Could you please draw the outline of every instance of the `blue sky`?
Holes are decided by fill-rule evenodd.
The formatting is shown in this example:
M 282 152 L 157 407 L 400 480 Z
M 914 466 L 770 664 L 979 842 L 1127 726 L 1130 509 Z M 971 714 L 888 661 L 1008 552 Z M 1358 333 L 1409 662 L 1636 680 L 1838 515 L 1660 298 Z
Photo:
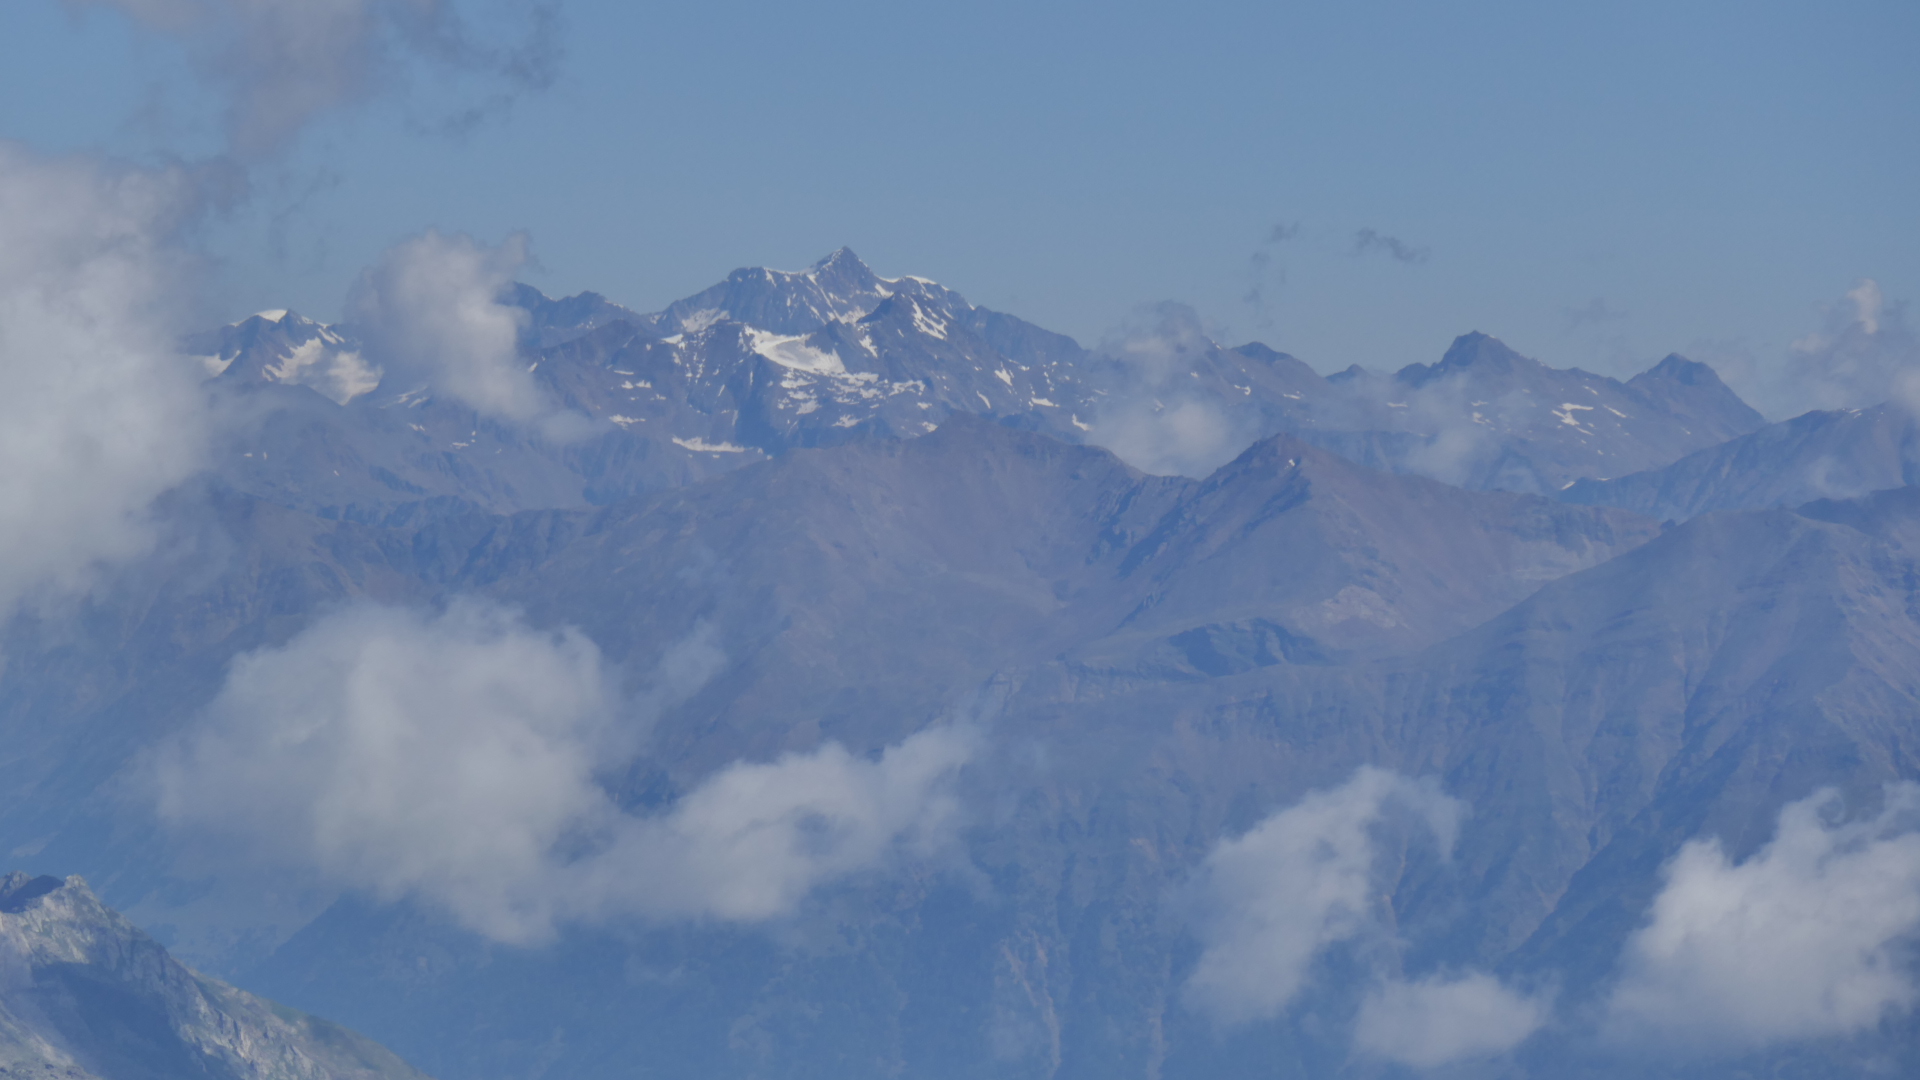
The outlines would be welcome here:
M 353 276 L 392 243 L 429 225 L 493 241 L 527 229 L 541 266 L 529 278 L 551 294 L 591 289 L 652 310 L 745 264 L 796 268 L 845 243 L 883 273 L 932 276 L 980 303 L 1095 341 L 1145 301 L 1184 300 L 1231 342 L 1257 337 L 1326 369 L 1435 360 L 1454 334 L 1478 328 L 1556 365 L 1629 373 L 1676 349 L 1706 359 L 1779 356 L 1863 277 L 1896 302 L 1919 296 L 1920 6 L 1912 3 L 1394 3 L 665 3 L 563 2 L 556 78 L 456 135 L 447 119 L 508 87 L 419 58 L 399 60 L 377 95 L 318 117 L 281 152 L 255 160 L 250 198 L 204 231 L 219 268 L 209 309 L 225 317 L 282 305 L 332 318 Z M 211 158 L 222 151 L 219 92 L 198 77 L 180 40 L 136 27 L 112 7 L 12 0 L 0 44 L 0 135 L 46 151 L 99 150 L 140 160 Z M 470 0 L 461 9 L 480 39 L 509 43 L 524 24 L 525 4 Z

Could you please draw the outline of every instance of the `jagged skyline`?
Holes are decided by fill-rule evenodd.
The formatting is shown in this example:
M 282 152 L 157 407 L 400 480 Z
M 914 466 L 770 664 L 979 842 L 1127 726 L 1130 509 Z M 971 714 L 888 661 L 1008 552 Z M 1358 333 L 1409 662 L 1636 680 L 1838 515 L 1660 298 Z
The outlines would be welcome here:
M 310 48 L 267 36 L 313 84 L 252 183 L 250 201 L 206 231 L 224 272 L 213 292 L 222 319 L 281 305 L 333 319 L 348 280 L 394 241 L 429 225 L 494 242 L 524 227 L 542 261 L 534 283 L 556 295 L 590 289 L 648 311 L 740 265 L 798 268 L 832 247 L 850 243 L 885 273 L 926 273 L 986 304 L 1096 344 L 1142 302 L 1184 301 L 1236 343 L 1257 338 L 1329 372 L 1354 362 L 1389 369 L 1434 355 L 1457 333 L 1482 329 L 1552 363 L 1623 375 L 1674 351 L 1718 364 L 1781 365 L 1866 278 L 1894 305 L 1920 295 L 1912 236 L 1916 150 L 1890 133 L 1912 129 L 1920 93 L 1904 51 L 1920 33 L 1910 4 L 1857 2 L 1839 9 L 1637 5 L 1595 11 L 1397 3 L 1313 12 L 1241 3 L 1205 4 L 1174 17 L 1150 6 L 884 10 L 848 0 L 801 14 L 774 6 L 655 8 L 570 0 L 543 24 L 534 4 L 442 4 L 467 18 L 466 51 L 421 44 L 392 22 L 372 50 Z M 223 97 L 247 74 L 198 79 L 192 68 L 235 56 L 232 34 L 163 37 L 131 28 L 117 11 L 264 11 L 270 4 L 29 1 L 0 56 L 0 133 L 42 148 L 209 159 L 233 125 Z M 354 2 L 338 9 L 397 12 L 402 6 Z

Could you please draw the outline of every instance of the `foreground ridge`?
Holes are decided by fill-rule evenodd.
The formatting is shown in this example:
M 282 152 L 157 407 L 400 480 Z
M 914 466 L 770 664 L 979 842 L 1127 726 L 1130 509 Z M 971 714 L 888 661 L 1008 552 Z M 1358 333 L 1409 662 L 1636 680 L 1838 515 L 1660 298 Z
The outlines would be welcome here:
M 286 1008 L 189 970 L 121 915 L 103 904 L 79 875 L 62 879 L 14 872 L 0 878 L 0 1075 L 102 1080 L 228 1077 L 252 1080 L 424 1080 L 424 1075 L 370 1040 L 321 1019 Z

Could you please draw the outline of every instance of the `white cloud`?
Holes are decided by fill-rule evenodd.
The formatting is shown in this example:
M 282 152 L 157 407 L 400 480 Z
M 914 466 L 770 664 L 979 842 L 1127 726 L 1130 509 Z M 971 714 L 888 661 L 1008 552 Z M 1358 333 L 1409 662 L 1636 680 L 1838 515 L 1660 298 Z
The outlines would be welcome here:
M 192 270 L 174 235 L 198 209 L 193 179 L 183 171 L 119 169 L 86 158 L 46 159 L 13 144 L 0 143 L 0 609 L 41 587 L 82 588 L 98 565 L 141 555 L 154 540 L 147 510 L 156 497 L 190 475 L 202 461 L 209 423 L 197 368 L 172 350 L 179 284 Z
M 490 48 L 476 42 L 450 0 L 71 0 L 76 3 L 116 7 L 149 27 L 184 41 L 207 78 L 226 92 L 228 141 L 236 154 L 250 158 L 274 152 L 320 114 L 362 101 L 398 80 L 401 57 L 427 57 L 455 70 L 474 72 L 511 87 L 538 88 L 550 82 L 555 58 L 550 5 L 524 4 L 531 14 L 531 27 L 511 46 Z
M 546 877 L 569 834 L 602 826 L 614 810 L 594 779 L 595 767 L 617 745 L 616 698 L 595 645 L 577 632 L 543 633 L 525 627 L 509 611 L 465 600 L 437 616 L 363 603 L 328 616 L 284 645 L 239 657 L 201 727 L 161 759 L 158 773 L 161 816 L 172 823 L 229 834 L 268 854 L 391 900 L 412 893 L 446 906 L 468 926 L 508 940 L 527 935 L 547 919 Z
M 1164 302 L 1142 311 L 1143 318 L 1102 345 L 1104 357 L 1117 367 L 1119 376 L 1093 422 L 1088 441 L 1107 449 L 1133 467 L 1152 474 L 1204 476 L 1235 457 L 1260 435 L 1250 418 L 1235 415 L 1219 401 L 1190 387 L 1190 374 L 1212 345 L 1191 307 Z
M 1342 787 L 1310 794 L 1294 806 L 1269 817 L 1240 837 L 1222 840 L 1204 861 L 1195 883 L 1202 912 L 1195 931 L 1205 947 L 1184 989 L 1188 1003 L 1228 1025 L 1279 1015 L 1303 988 L 1313 960 L 1327 945 L 1356 936 L 1369 921 L 1375 853 L 1372 832 L 1390 804 L 1399 803 L 1430 827 L 1443 849 L 1450 852 L 1464 807 L 1429 783 L 1418 783 L 1379 768 L 1363 767 Z
M 412 896 L 444 909 L 464 926 L 503 942 L 538 942 L 560 922 L 628 917 L 764 920 L 790 912 L 814 887 L 942 843 L 955 818 L 948 784 L 973 747 L 965 732 L 941 728 L 916 735 L 869 762 L 834 744 L 764 763 L 736 763 L 709 777 L 662 814 L 641 817 L 617 807 L 597 777 L 632 760 L 648 715 L 697 689 L 722 663 L 709 635 L 697 633 L 663 659 L 651 692 L 622 702 L 593 643 L 575 631 L 536 632 L 509 610 L 469 598 L 439 616 L 363 603 L 329 615 L 285 645 L 241 657 L 200 726 L 157 757 L 155 775 L 162 819 L 192 833 L 238 840 L 250 852 L 392 900 Z
M 879 864 L 897 850 L 929 856 L 946 842 L 958 820 L 959 806 L 948 782 L 974 751 L 974 737 L 966 728 L 944 727 L 917 733 L 870 762 L 831 742 L 810 753 L 789 754 L 768 763 L 735 763 L 709 778 L 659 818 L 630 821 L 604 857 L 591 861 L 581 879 L 584 899 L 603 913 L 631 911 L 664 918 L 705 916 L 742 921 L 765 920 L 792 910 L 809 891 L 821 884 Z
M 1796 415 L 1809 409 L 1864 408 L 1895 400 L 1920 413 L 1920 340 L 1907 323 L 1904 305 L 1888 301 L 1876 281 L 1862 278 L 1840 301 L 1828 306 L 1825 327 L 1794 342 L 1784 376 L 1760 390 L 1769 404 L 1768 414 Z
M 517 346 L 526 312 L 498 299 L 528 258 L 527 237 L 516 233 L 498 247 L 488 247 L 467 236 L 429 231 L 390 248 L 376 265 L 362 272 L 347 301 L 348 318 L 370 355 L 392 376 L 419 381 L 460 400 L 486 416 L 523 423 L 538 422 L 550 435 L 563 436 L 585 419 L 559 410 L 541 390 Z
M 1545 998 L 1518 994 L 1487 973 L 1471 972 L 1456 978 L 1437 977 L 1413 981 L 1390 980 L 1373 989 L 1363 1001 L 1354 1029 L 1354 1047 L 1365 1055 L 1423 1069 L 1507 1052 L 1541 1027 L 1550 1016 L 1550 1004 Z
M 1791 1040 L 1848 1034 L 1872 1027 L 1890 1012 L 1911 1008 L 1917 1000 L 1908 950 L 1920 922 L 1920 785 L 1889 785 L 1884 812 L 1866 821 L 1828 825 L 1841 808 L 1838 796 L 1829 790 L 1783 808 L 1775 838 L 1743 863 L 1733 864 L 1716 839 L 1689 842 L 1665 870 L 1665 884 L 1652 906 L 1647 923 L 1626 944 L 1622 976 L 1607 1005 L 1610 1028 L 1622 1040 L 1707 1049 L 1741 1050 Z

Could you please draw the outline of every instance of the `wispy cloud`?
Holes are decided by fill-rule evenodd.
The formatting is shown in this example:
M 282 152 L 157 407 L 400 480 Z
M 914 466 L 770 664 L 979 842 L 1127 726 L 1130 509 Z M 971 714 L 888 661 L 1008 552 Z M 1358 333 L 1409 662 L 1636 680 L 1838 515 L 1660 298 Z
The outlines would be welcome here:
M 1779 396 L 1798 402 L 1798 409 L 1864 408 L 1894 400 L 1920 413 L 1920 340 L 1907 322 L 1905 305 L 1887 300 L 1878 282 L 1863 278 L 1838 302 L 1828 305 L 1823 329 L 1794 341 Z
M 1378 768 L 1362 767 L 1341 787 L 1309 794 L 1297 804 L 1272 815 L 1239 837 L 1222 840 L 1205 859 L 1193 883 L 1198 911 L 1194 929 L 1204 948 L 1183 990 L 1187 1003 L 1223 1025 L 1239 1024 L 1279 1015 L 1305 987 L 1314 958 L 1330 945 L 1357 936 L 1374 916 L 1375 847 L 1372 832 L 1392 804 L 1406 808 L 1431 831 L 1443 851 L 1451 851 L 1464 807 L 1429 783 L 1419 783 Z
M 622 809 L 602 785 L 602 772 L 631 762 L 652 715 L 690 694 L 719 671 L 725 655 L 699 632 L 666 655 L 644 693 L 624 697 L 595 645 L 577 631 L 531 629 L 514 611 L 467 598 L 436 614 L 362 603 L 325 617 L 284 645 L 241 656 L 200 725 L 157 755 L 151 771 L 162 818 L 187 835 L 215 838 L 248 854 L 388 899 L 418 898 L 479 933 L 503 942 L 541 942 L 561 923 L 629 918 L 761 921 L 790 913 L 814 887 L 943 845 L 958 816 L 950 782 L 974 750 L 969 730 L 943 727 L 920 733 L 868 760 L 836 745 L 720 769 L 660 813 L 645 816 Z
M 1595 297 L 1583 305 L 1563 308 L 1561 312 L 1567 333 L 1590 327 L 1601 327 L 1629 319 L 1628 313 L 1614 308 L 1603 298 Z
M 1908 943 L 1920 925 L 1920 785 L 1905 783 L 1886 787 L 1884 810 L 1868 820 L 1833 824 L 1844 808 L 1837 794 L 1828 790 L 1783 808 L 1774 840 L 1743 862 L 1734 863 L 1716 839 L 1687 843 L 1664 872 L 1666 880 L 1643 926 L 1626 944 L 1621 978 L 1607 1005 L 1608 1025 L 1620 1042 L 1659 1050 L 1741 1051 L 1799 1039 L 1844 1035 L 1873 1027 L 1887 1014 L 1912 1008 L 1920 997 L 1909 969 Z
M 1256 418 L 1234 413 L 1215 397 L 1193 388 L 1190 376 L 1198 362 L 1214 347 L 1194 310 L 1184 304 L 1167 302 L 1140 308 L 1133 322 L 1110 336 L 1100 347 L 1104 360 L 1117 368 L 1118 376 L 1093 423 L 1088 440 L 1106 448 L 1134 467 L 1150 473 L 1203 476 L 1235 457 L 1259 435 Z
M 495 87 L 459 113 L 459 123 L 471 122 L 473 112 L 501 108 L 514 94 L 550 85 L 558 64 L 557 7 L 553 3 L 520 2 L 521 29 L 506 41 L 483 41 L 450 0 L 69 0 L 77 5 L 116 7 L 151 29 L 183 41 L 207 81 L 226 94 L 228 146 L 241 159 L 256 159 L 283 148 L 303 127 L 327 112 L 361 102 L 401 82 L 405 60 L 424 59 L 454 71 L 480 76 Z
M 1396 237 L 1378 232 L 1371 228 L 1362 228 L 1355 233 L 1353 253 L 1357 256 L 1373 253 L 1385 254 L 1396 261 L 1411 264 L 1421 264 L 1426 262 L 1430 255 L 1430 249 L 1411 245 Z
M 1297 223 L 1276 223 L 1249 258 L 1247 268 L 1250 281 L 1248 290 L 1242 297 L 1242 302 L 1253 307 L 1258 325 L 1265 326 L 1273 325 L 1269 308 L 1272 291 L 1286 284 L 1286 270 L 1276 262 L 1281 247 L 1299 236 L 1302 227 Z

